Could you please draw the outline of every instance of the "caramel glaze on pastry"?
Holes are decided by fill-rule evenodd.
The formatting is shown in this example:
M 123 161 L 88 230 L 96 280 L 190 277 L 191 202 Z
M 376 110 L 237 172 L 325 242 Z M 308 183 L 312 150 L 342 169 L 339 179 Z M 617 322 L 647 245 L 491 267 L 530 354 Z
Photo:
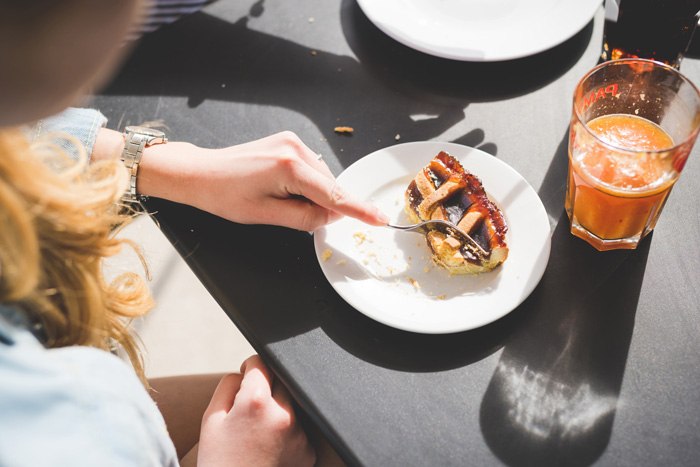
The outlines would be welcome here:
M 475 274 L 492 270 L 505 261 L 508 255 L 506 240 L 507 225 L 502 213 L 488 198 L 480 180 L 474 175 L 465 170 L 460 163 L 446 152 L 442 151 L 423 168 L 409 185 L 405 194 L 405 209 L 411 221 L 415 223 L 425 220 L 436 219 L 447 220 L 457 225 L 459 229 L 470 235 L 487 254 L 480 253 L 478 250 L 446 232 L 435 230 L 429 231 L 425 237 L 433 255 L 433 260 L 453 274 Z

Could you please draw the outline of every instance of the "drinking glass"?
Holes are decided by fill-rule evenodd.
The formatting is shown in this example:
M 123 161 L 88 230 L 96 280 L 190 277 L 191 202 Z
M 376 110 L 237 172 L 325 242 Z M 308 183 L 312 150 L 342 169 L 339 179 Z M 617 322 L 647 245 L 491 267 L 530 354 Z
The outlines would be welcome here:
M 590 71 L 578 82 L 574 95 L 569 138 L 569 168 L 565 207 L 571 223 L 571 232 L 601 251 L 615 249 L 633 249 L 654 227 L 674 184 L 678 179 L 700 129 L 700 94 L 693 83 L 671 66 L 648 60 L 624 59 L 602 63 Z
M 603 46 L 601 56 L 602 60 L 614 60 L 622 58 L 644 58 L 662 62 L 678 69 L 690 43 L 698 21 L 698 14 L 700 10 L 700 0 L 605 0 L 605 19 Z

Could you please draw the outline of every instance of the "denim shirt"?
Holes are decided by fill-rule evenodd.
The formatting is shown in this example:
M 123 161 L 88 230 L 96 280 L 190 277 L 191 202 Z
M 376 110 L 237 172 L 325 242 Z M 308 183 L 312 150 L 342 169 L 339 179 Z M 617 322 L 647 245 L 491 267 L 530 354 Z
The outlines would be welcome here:
M 105 351 L 88 347 L 76 346 L 46 350 L 27 329 L 28 324 L 21 313 L 0 303 L 0 465 L 17 467 L 52 466 L 178 466 L 178 461 L 174 446 L 168 435 L 162 416 L 131 368 L 119 358 Z
M 78 159 L 78 150 L 71 141 L 63 138 L 61 134 L 67 134 L 79 139 L 89 158 L 92 153 L 98 131 L 106 125 L 107 121 L 106 117 L 97 110 L 85 108 L 67 108 L 63 112 L 39 121 L 30 130 L 30 139 L 34 141 L 46 135 L 50 135 L 53 142 L 75 158 Z

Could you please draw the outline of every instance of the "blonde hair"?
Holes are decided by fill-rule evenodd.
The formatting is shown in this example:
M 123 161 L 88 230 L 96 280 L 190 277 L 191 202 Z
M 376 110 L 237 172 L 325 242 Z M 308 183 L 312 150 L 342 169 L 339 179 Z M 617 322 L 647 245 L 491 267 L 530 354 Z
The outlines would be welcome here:
M 140 378 L 145 382 L 143 363 L 138 347 L 128 331 L 128 320 L 143 315 L 152 307 L 152 299 L 143 279 L 135 273 L 123 273 L 108 283 L 102 274 L 103 259 L 117 253 L 128 240 L 116 238 L 114 234 L 134 216 L 120 210 L 119 201 L 128 183 L 127 170 L 117 161 L 104 161 L 88 164 L 84 149 L 77 162 L 67 156 L 49 139 L 30 145 L 23 131 L 18 129 L 3 129 L 0 135 L 0 302 L 14 305 L 23 310 L 31 320 L 41 325 L 46 348 L 82 345 L 112 350 L 116 347 L 123 349 Z

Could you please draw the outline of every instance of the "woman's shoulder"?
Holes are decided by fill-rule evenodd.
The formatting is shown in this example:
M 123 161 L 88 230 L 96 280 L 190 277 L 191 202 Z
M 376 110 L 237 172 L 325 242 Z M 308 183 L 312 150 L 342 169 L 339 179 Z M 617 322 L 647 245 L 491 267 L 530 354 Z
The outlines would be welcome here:
M 28 331 L 9 327 L 6 322 L 2 333 L 9 338 L 0 343 L 0 411 L 0 465 L 56 465 L 64 463 L 74 465 L 176 465 L 176 455 L 166 429 L 162 416 L 131 368 L 119 358 L 102 350 L 79 346 L 45 350 Z

